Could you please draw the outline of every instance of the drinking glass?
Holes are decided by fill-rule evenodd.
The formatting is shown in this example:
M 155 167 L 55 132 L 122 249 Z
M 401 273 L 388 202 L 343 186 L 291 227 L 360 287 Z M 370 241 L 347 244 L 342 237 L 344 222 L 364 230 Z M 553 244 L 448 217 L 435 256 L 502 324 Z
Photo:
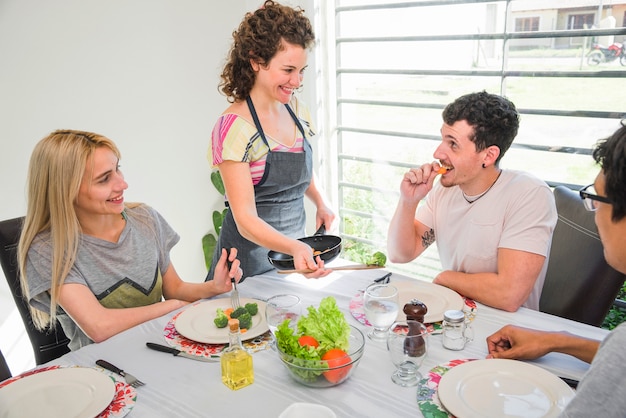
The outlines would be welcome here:
M 428 331 L 424 324 L 417 321 L 401 321 L 393 324 L 390 328 L 387 343 L 387 347 L 392 361 L 396 368 L 391 377 L 393 382 L 403 387 L 416 386 L 422 378 L 421 374 L 418 370 L 422 364 L 427 354 L 428 340 Z
M 272 333 L 272 347 L 276 348 L 276 339 L 275 334 L 278 326 L 288 318 L 290 321 L 289 326 L 295 330 L 297 326 L 297 321 L 301 313 L 301 303 L 300 299 L 297 295 L 287 294 L 271 296 L 266 303 L 265 315 L 268 326 Z
M 367 320 L 372 325 L 372 329 L 367 334 L 370 339 L 374 341 L 382 342 L 387 339 L 387 331 L 392 324 L 396 321 L 399 309 L 398 292 L 396 288 L 389 284 L 382 284 L 374 283 L 367 287 L 364 294 L 363 306 Z

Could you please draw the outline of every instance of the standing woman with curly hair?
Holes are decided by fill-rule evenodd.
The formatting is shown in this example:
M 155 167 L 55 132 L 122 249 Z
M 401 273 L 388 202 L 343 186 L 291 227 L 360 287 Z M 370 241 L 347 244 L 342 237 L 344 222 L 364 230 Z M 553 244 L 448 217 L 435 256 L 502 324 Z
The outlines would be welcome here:
M 221 76 L 220 89 L 231 104 L 217 120 L 212 133 L 212 143 L 208 158 L 213 167 L 218 167 L 225 186 L 228 211 L 222 226 L 213 260 L 214 266 L 222 248 L 237 247 L 241 256 L 241 265 L 245 276 L 257 275 L 273 268 L 267 257 L 268 249 L 293 255 L 296 269 L 314 269 L 307 277 L 322 277 L 329 273 L 320 259 L 315 260 L 311 247 L 296 239 L 303 236 L 305 231 L 304 195 L 317 207 L 316 226 L 331 225 L 335 217 L 316 185 L 313 173 L 312 150 L 309 141 L 315 134 L 308 108 L 294 96 L 294 92 L 301 87 L 307 63 L 308 50 L 313 46 L 315 38 L 311 24 L 302 9 L 284 6 L 272 1 L 266 1 L 260 9 L 246 15 L 233 35 L 234 41 Z M 209 281 L 213 274 L 213 266 L 207 277 Z

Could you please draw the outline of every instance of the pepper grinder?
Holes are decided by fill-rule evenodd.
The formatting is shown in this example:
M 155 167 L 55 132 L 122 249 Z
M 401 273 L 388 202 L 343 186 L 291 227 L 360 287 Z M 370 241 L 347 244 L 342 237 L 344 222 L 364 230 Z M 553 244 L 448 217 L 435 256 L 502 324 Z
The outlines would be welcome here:
M 414 320 L 423 323 L 425 315 L 427 312 L 427 307 L 424 303 L 417 299 L 411 299 L 408 303 L 404 305 L 403 311 L 406 315 L 407 321 Z
M 406 315 L 407 323 L 409 328 L 408 332 L 408 336 L 413 336 L 422 334 L 419 324 L 411 321 L 416 321 L 423 324 L 425 315 L 427 312 L 427 307 L 424 303 L 417 299 L 413 299 L 403 306 L 403 311 Z M 419 357 L 424 355 L 426 350 L 424 338 L 420 336 L 419 338 L 412 338 L 405 340 L 405 349 L 408 355 L 414 357 Z

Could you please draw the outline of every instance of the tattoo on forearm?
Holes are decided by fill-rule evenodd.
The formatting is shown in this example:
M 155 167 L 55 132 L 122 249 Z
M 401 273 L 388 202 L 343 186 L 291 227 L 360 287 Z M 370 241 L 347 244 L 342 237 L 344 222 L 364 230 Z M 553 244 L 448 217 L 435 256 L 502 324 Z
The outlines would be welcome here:
M 432 244 L 435 240 L 435 234 L 433 229 L 429 229 L 431 230 L 426 231 L 422 237 L 422 244 L 424 248 L 426 248 Z

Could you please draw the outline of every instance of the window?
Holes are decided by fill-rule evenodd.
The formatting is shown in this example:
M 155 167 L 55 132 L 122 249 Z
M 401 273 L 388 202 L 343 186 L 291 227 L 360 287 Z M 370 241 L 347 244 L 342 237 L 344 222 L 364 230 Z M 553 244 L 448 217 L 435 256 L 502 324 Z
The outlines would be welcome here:
M 580 29 L 592 28 L 594 25 L 595 16 L 592 12 L 592 14 L 574 14 L 569 16 L 568 21 L 568 28 L 573 30 Z M 580 38 L 574 37 L 576 38 L 570 38 L 570 45 L 575 46 L 579 46 L 583 44 L 584 40 Z
M 523 18 L 515 18 L 515 32 L 534 31 L 539 31 L 539 17 L 525 17 Z
M 326 117 L 325 136 L 335 151 L 326 160 L 337 182 L 327 189 L 335 190 L 345 245 L 344 256 L 358 260 L 359 254 L 385 249 L 388 223 L 396 206 L 402 174 L 409 168 L 433 160 L 432 154 L 440 139 L 441 112 L 445 105 L 465 93 L 483 90 L 504 95 L 515 103 L 521 114 L 521 128 L 513 146 L 502 159 L 502 167 L 530 171 L 552 185 L 564 184 L 574 187 L 589 183 L 597 172 L 589 153 L 596 140 L 611 134 L 625 115 L 622 93 L 626 87 L 626 71 L 618 63 L 589 66 L 584 58 L 594 37 L 626 34 L 626 29 L 572 29 L 571 25 L 580 23 L 569 18 L 568 0 L 550 1 L 554 8 L 532 14 L 555 24 L 548 29 L 517 33 L 515 15 L 525 20 L 529 13 L 527 1 L 439 0 L 396 2 L 384 0 L 329 0 L 318 4 L 326 25 L 322 33 L 331 35 L 321 49 L 330 68 L 328 77 L 322 84 L 329 99 L 328 109 L 320 109 Z M 432 248 L 412 263 L 392 267 L 412 275 L 431 278 L 439 268 L 436 249 Z M 580 39 L 584 46 L 570 47 L 569 38 Z M 515 41 L 524 41 L 524 48 L 513 48 Z M 613 10 L 623 11 L 614 3 Z
M 595 14 L 574 14 L 569 16 L 569 20 L 568 29 L 580 29 L 591 28 L 594 24 L 594 20 Z

